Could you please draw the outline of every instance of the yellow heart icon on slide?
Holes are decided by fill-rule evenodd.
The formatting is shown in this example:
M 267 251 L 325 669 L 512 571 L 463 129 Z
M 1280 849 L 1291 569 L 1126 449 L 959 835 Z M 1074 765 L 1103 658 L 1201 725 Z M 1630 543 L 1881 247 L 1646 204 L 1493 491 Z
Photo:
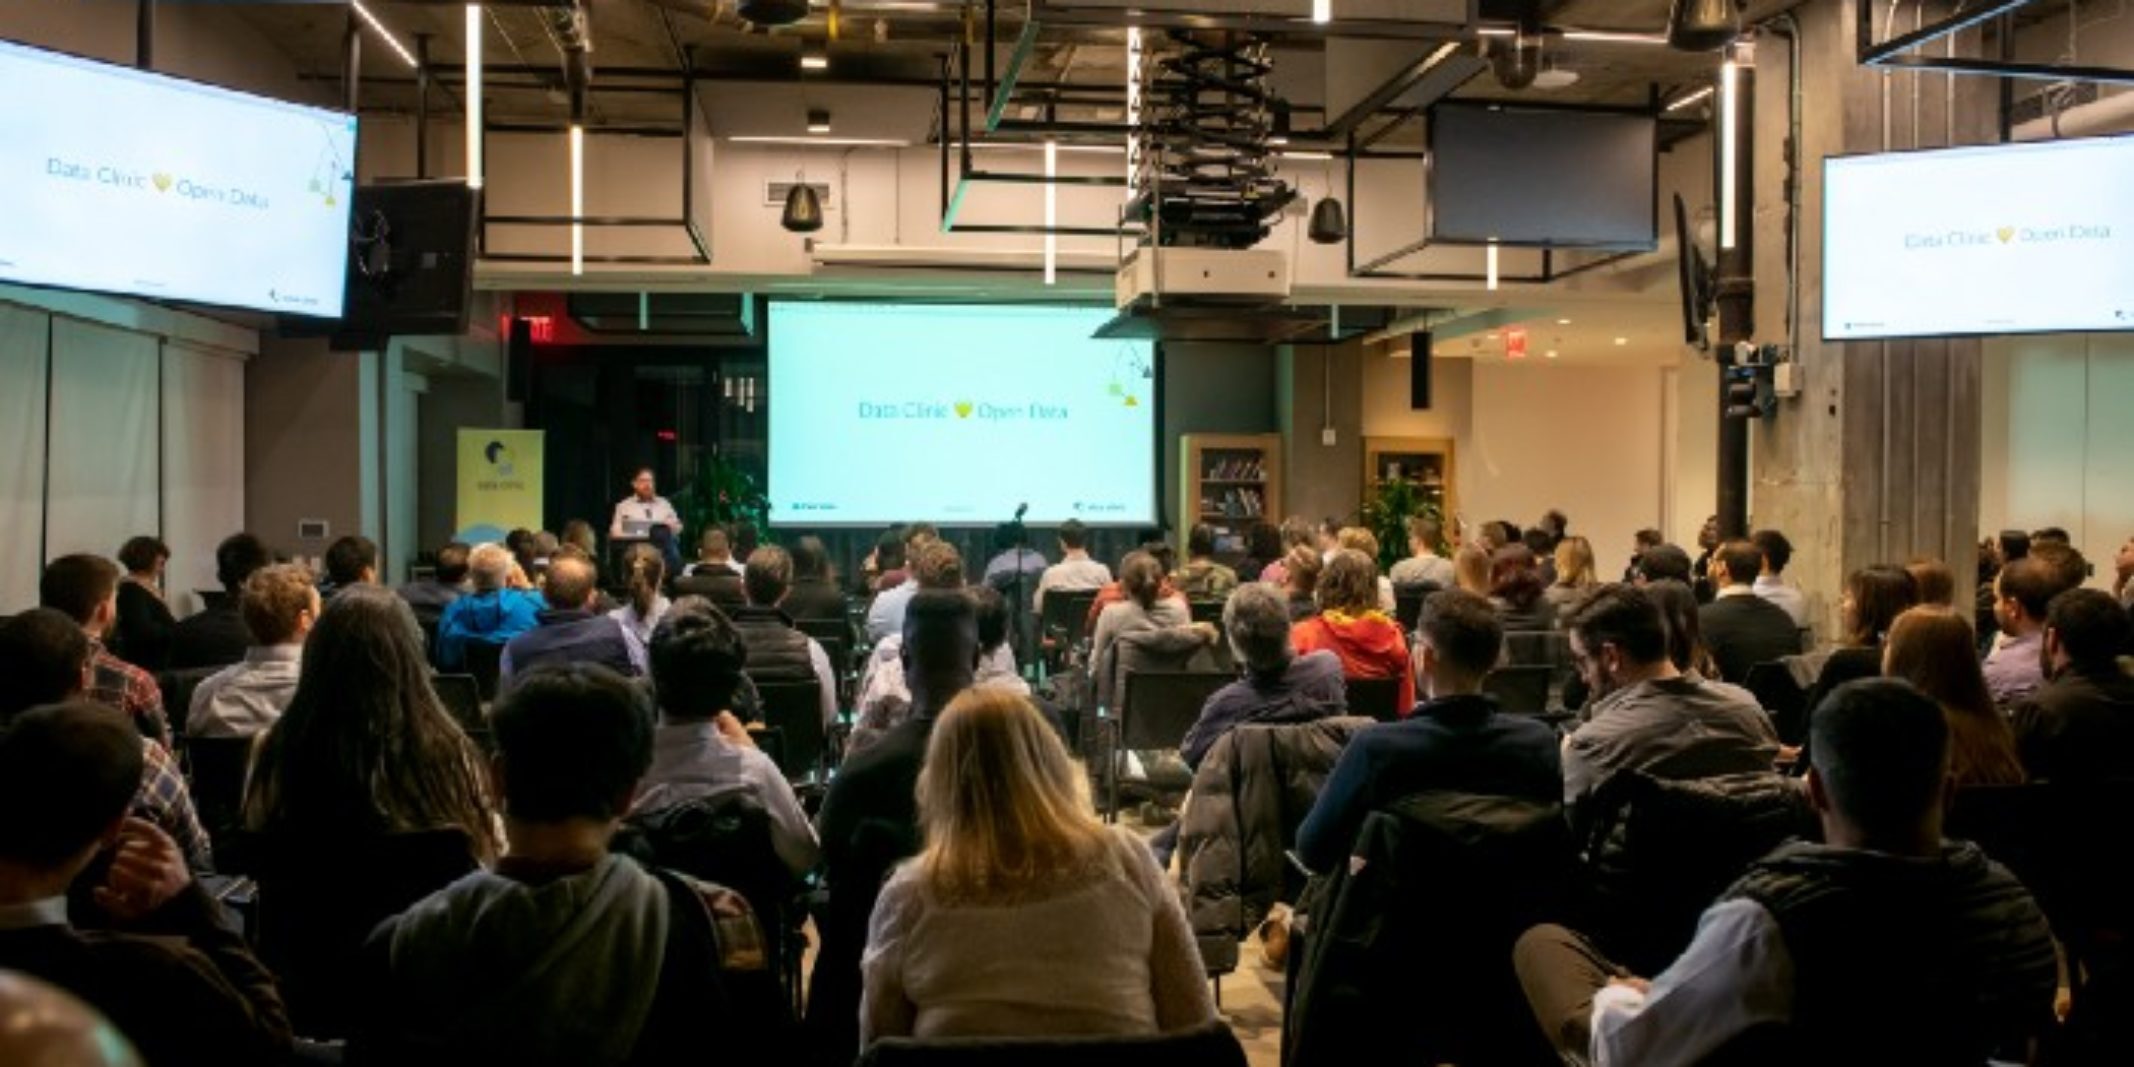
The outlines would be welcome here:
M 167 192 L 173 182 L 172 176 L 167 173 L 158 172 L 152 175 L 152 181 L 159 192 Z
M 959 419 L 968 418 L 973 410 L 973 403 L 966 401 L 954 403 L 954 411 Z
M 2014 227 L 2006 226 L 1996 229 L 1996 236 L 2001 243 L 2006 244 L 2011 242 L 2016 232 Z

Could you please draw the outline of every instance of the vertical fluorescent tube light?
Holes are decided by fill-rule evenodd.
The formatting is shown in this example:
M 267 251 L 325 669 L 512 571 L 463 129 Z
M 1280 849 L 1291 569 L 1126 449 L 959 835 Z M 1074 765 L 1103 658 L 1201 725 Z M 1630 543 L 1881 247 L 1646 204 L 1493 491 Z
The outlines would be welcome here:
M 480 3 L 468 3 L 465 10 L 466 169 L 468 186 L 478 189 L 483 185 L 482 131 L 483 127 L 482 86 L 482 65 L 483 12 Z
M 1499 287 L 1499 247 L 1493 239 L 1486 247 L 1486 286 L 1488 291 L 1497 291 Z
M 1719 248 L 1730 251 L 1736 244 L 1737 169 L 1738 111 L 1738 64 L 1730 59 L 1722 65 L 1720 73 L 1719 104 L 1720 116 L 1718 213 L 1719 217 Z
M 1057 271 L 1058 238 L 1056 233 L 1057 219 L 1057 172 L 1058 146 L 1056 141 L 1048 139 L 1045 143 L 1045 176 L 1044 209 L 1046 232 L 1044 236 L 1044 284 L 1050 286 L 1056 283 Z
M 571 273 L 575 276 L 583 274 L 584 239 L 583 219 L 584 209 L 584 130 L 582 124 L 573 122 L 569 131 L 571 232 Z
M 1312 22 L 1320 24 L 1330 23 L 1332 17 L 1331 8 L 1332 0 L 1313 0 L 1312 11 Z

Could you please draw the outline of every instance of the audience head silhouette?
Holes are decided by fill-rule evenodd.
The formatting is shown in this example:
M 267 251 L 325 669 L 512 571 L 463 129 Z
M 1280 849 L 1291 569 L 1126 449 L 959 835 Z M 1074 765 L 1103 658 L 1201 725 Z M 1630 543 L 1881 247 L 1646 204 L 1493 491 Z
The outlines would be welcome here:
M 335 588 L 344 588 L 360 584 L 375 584 L 378 580 L 378 550 L 376 544 L 361 535 L 346 535 L 333 542 L 325 553 L 324 564 L 327 579 Z
M 484 543 L 474 547 L 469 554 L 468 563 L 469 577 L 475 592 L 491 592 L 505 588 L 516 559 L 508 549 L 494 543 Z
M 907 558 L 911 563 L 913 575 L 920 589 L 937 590 L 958 590 L 964 586 L 965 578 L 961 554 L 952 544 L 936 539 L 929 539 L 907 551 Z
M 1780 530 L 1768 529 L 1756 531 L 1750 539 L 1758 548 L 1762 556 L 1761 572 L 1774 576 L 1781 574 L 1790 563 L 1794 551 L 1790 541 Z
M 1949 720 L 1952 776 L 1957 784 L 2018 784 L 2025 778 L 2007 719 L 1996 707 L 1976 656 L 1977 642 L 1970 621 L 1945 605 L 1927 604 L 1903 611 L 1892 624 L 1883 651 L 1882 675 L 1906 682 L 1940 705 Z
M 226 538 L 218 544 L 216 551 L 216 568 L 217 580 L 226 591 L 234 595 L 253 571 L 271 562 L 271 555 L 262 541 L 251 533 L 238 533 Z
M 142 781 L 143 747 L 139 733 L 123 715 L 96 704 L 78 702 L 37 707 L 17 715 L 0 735 L 0 806 L 18 816 L 0 820 L 0 878 L 32 880 L 46 890 L 40 896 L 57 896 L 90 862 L 101 847 L 115 841 Z
M 795 568 L 793 556 L 780 546 L 768 545 L 756 549 L 747 559 L 744 587 L 749 604 L 759 607 L 776 607 L 784 600 L 791 587 Z
M 1261 675 L 1280 675 L 1292 659 L 1291 622 L 1285 598 L 1271 586 L 1255 582 L 1241 585 L 1229 596 L 1222 613 L 1225 635 L 1236 658 L 1249 672 Z
M 1918 603 L 1917 585 L 1910 574 L 1902 568 L 1890 565 L 1875 565 L 1854 571 L 1847 579 L 1840 607 L 1846 643 L 1858 647 L 1878 646 L 1897 616 Z
M 1070 519 L 1060 525 L 1056 534 L 1063 553 L 1082 551 L 1086 549 L 1087 541 L 1087 528 L 1078 520 Z
M 1103 825 L 1093 817 L 1085 776 L 1044 718 L 1023 697 L 994 688 L 975 688 L 960 694 L 942 711 L 933 728 L 917 786 L 918 807 L 926 846 L 918 861 L 931 890 L 942 897 L 961 901 L 1013 899 L 1019 891 L 1082 874 L 1101 853 L 1105 842 Z
M 966 591 L 973 603 L 979 643 L 983 654 L 990 655 L 1003 646 L 1008 639 L 1010 622 L 1007 602 L 1001 592 L 990 585 L 981 584 L 969 587 Z
M 1636 578 L 1640 584 L 1649 584 L 1662 581 L 1675 581 L 1687 584 L 1692 580 L 1693 566 L 1688 554 L 1679 546 L 1663 543 L 1645 549 L 1639 553 L 1636 565 Z
M 301 565 L 275 564 L 259 569 L 244 583 L 240 601 L 241 614 L 257 645 L 268 646 L 302 642 L 321 612 L 321 602 L 310 571 Z
M 1512 544 L 1498 549 L 1492 556 L 1491 594 L 1519 611 L 1529 608 L 1541 597 L 1544 590 L 1534 551 L 1524 544 Z
M 155 537 L 140 535 L 128 539 L 119 550 L 117 559 L 129 574 L 144 577 L 159 577 L 164 565 L 172 553 L 166 543 Z
M 1836 688 L 1812 713 L 1809 797 L 1823 819 L 1825 840 L 1834 845 L 1913 855 L 1932 855 L 1938 849 L 1948 768 L 1949 731 L 1941 707 L 1904 681 L 1879 678 L 1849 682 Z
M 1953 606 L 1955 591 L 1954 573 L 1946 563 L 1938 559 L 1922 558 L 1907 564 L 1905 569 L 1914 579 L 1919 603 L 1923 605 Z
M 469 555 L 472 547 L 465 542 L 453 541 L 441 547 L 436 555 L 434 565 L 434 579 L 439 583 L 456 586 L 466 581 L 469 567 Z
M 83 692 L 92 649 L 82 627 L 65 613 L 48 608 L 35 608 L 0 621 L 0 677 L 7 680 L 0 688 L 0 729 L 15 715 L 34 706 L 63 702 Z
M 648 649 L 653 686 L 663 715 L 671 721 L 705 721 L 731 708 L 747 659 L 747 648 L 729 620 L 706 598 L 691 596 L 677 599 L 654 631 Z
M 597 664 L 549 664 L 531 670 L 504 695 L 490 716 L 497 752 L 490 762 L 491 778 L 507 823 L 615 822 L 629 811 L 636 787 L 649 768 L 652 756 L 652 714 L 643 690 L 615 672 Z
M 828 551 L 823 541 L 814 535 L 804 535 L 794 541 L 791 551 L 793 577 L 797 580 L 822 581 L 829 579 Z M 753 555 L 750 564 L 753 569 Z
M 1147 552 L 1138 550 L 1130 553 L 1122 560 L 1119 575 L 1122 590 L 1128 599 L 1146 609 L 1153 609 L 1162 595 L 1162 587 L 1166 576 L 1164 567 L 1155 556 Z
M 62 612 L 94 636 L 101 637 L 111 629 L 116 617 L 116 594 L 121 575 L 118 567 L 103 557 L 86 554 L 60 556 L 46 565 L 40 580 L 39 594 L 41 606 Z
M 1565 623 L 1574 663 L 1595 699 L 1647 678 L 1674 673 L 1669 654 L 1669 633 L 1658 603 L 1646 588 L 1611 584 L 1598 589 L 1572 612 Z
M 1463 544 L 1454 556 L 1455 585 L 1460 590 L 1486 598 L 1491 592 L 1493 567 L 1490 553 L 1485 548 L 1480 540 Z
M 1706 651 L 1703 647 L 1699 606 L 1695 594 L 1689 586 L 1679 581 L 1668 580 L 1647 584 L 1643 590 L 1660 612 L 1667 636 L 1667 657 L 1677 671 L 1707 673 Z
M 1750 586 L 1761 573 L 1763 566 L 1763 553 L 1752 540 L 1732 539 L 1722 543 L 1714 550 L 1711 562 L 1710 577 L 1715 588 Z
M 1336 550 L 1327 562 L 1319 580 L 1316 593 L 1319 604 L 1324 611 L 1360 616 L 1377 610 L 1379 604 L 1377 583 L 1378 573 L 1375 562 L 1360 551 L 1345 548 Z
M 625 553 L 624 562 L 626 582 L 634 609 L 640 618 L 649 617 L 656 607 L 661 588 L 666 581 L 666 563 L 664 555 L 658 548 L 646 543 L 633 544 Z
M 921 588 L 913 597 L 903 620 L 900 654 L 915 715 L 930 715 L 944 707 L 957 694 L 972 686 L 982 654 L 973 602 L 963 590 Z
M 1557 543 L 1554 554 L 1558 585 L 1576 588 L 1583 588 L 1594 584 L 1597 580 L 1595 557 L 1589 539 L 1579 535 L 1570 535 L 1563 538 Z
M 1196 523 L 1190 529 L 1188 535 L 1187 554 L 1190 560 L 1199 560 L 1208 558 L 1213 556 L 1216 550 L 1214 529 L 1205 523 Z
M 1419 684 L 1431 699 L 1479 692 L 1485 677 L 1497 666 L 1503 649 L 1504 631 L 1500 617 L 1486 599 L 1458 589 L 1434 593 L 1424 601 L 1415 636 L 1414 656 Z
M 2092 589 L 2072 589 L 2053 597 L 2046 616 L 2044 644 L 2040 654 L 2047 675 L 2056 676 L 2069 669 L 2108 676 L 2117 672 L 2117 659 L 2129 645 L 2129 619 L 2126 609 L 2108 593 Z
M 597 587 L 598 573 L 592 561 L 574 556 L 565 555 L 551 559 L 543 587 L 543 596 L 548 606 L 555 610 L 584 610 L 590 608 L 598 591 Z
M 129 1040 L 101 1013 L 63 989 L 26 974 L 0 970 L 0 1062 L 37 1067 L 140 1067 L 143 1062 Z

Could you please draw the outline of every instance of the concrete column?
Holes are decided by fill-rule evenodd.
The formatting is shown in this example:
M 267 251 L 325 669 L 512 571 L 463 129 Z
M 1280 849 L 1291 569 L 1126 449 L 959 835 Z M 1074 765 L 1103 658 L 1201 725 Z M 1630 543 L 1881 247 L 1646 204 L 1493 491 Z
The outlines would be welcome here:
M 1958 604 L 1967 603 L 1974 570 L 1980 486 L 1980 341 L 1821 342 L 1823 159 L 1832 155 L 1988 142 L 1997 136 L 1997 101 L 1994 80 L 1908 72 L 1886 73 L 1857 65 L 1855 0 L 1814 0 L 1794 10 L 1800 33 L 1801 74 L 1796 98 L 1785 39 L 1767 34 L 1759 41 L 1755 191 L 1757 340 L 1787 336 L 1788 195 L 1785 168 L 1789 108 L 1799 108 L 1798 123 L 1798 317 L 1792 340 L 1803 393 L 1756 427 L 1752 447 L 1752 526 L 1783 529 L 1797 548 L 1788 576 L 1808 594 L 1820 638 L 1834 635 L 1843 577 L 1861 566 L 1931 556 L 1947 559 L 1958 580 Z M 1914 29 L 1918 4 L 1901 8 L 1896 33 Z M 1977 55 L 1981 30 L 1959 37 L 1956 49 Z M 1923 18 L 1930 21 L 1952 9 L 1947 2 L 1929 2 Z

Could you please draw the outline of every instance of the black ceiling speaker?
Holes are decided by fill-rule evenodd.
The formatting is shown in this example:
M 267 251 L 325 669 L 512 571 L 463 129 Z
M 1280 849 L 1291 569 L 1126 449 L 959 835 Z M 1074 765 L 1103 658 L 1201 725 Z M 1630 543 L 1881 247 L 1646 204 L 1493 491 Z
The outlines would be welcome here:
M 780 26 L 800 21 L 807 16 L 809 8 L 808 0 L 739 0 L 736 11 L 741 19 L 759 26 Z
M 1497 41 L 1492 49 L 1491 62 L 1495 78 L 1503 88 L 1516 91 L 1531 86 L 1541 68 L 1541 36 L 1520 31 L 1510 42 Z
M 1312 211 L 1307 234 L 1313 242 L 1328 245 L 1341 243 L 1348 235 L 1348 226 L 1343 204 L 1336 198 L 1329 196 L 1319 200 Z
M 824 223 L 824 215 L 820 197 L 812 186 L 804 182 L 796 182 L 789 190 L 784 205 L 781 222 L 784 229 L 797 233 L 810 233 L 821 229 Z
M 1682 51 L 1705 52 L 1717 51 L 1734 41 L 1742 32 L 1740 0 L 1673 0 L 1668 26 L 1668 40 L 1671 47 Z

